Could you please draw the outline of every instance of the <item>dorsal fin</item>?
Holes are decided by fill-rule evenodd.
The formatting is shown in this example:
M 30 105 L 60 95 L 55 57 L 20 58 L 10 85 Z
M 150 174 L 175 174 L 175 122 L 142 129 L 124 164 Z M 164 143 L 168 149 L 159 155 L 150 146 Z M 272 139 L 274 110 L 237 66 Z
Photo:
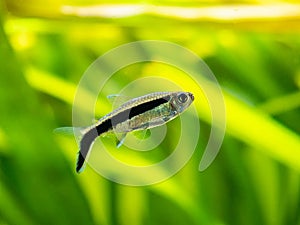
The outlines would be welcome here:
M 107 98 L 109 100 L 113 107 L 113 109 L 115 109 L 119 107 L 123 104 L 131 99 L 130 97 L 124 95 L 116 94 L 110 94 L 112 95 L 108 95 Z

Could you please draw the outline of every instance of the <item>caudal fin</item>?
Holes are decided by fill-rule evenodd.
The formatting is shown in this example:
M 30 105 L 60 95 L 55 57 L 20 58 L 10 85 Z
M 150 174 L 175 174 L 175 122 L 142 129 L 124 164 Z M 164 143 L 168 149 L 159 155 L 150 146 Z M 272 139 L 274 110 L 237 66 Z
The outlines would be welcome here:
M 84 165 L 85 159 L 79 150 L 78 154 L 76 166 L 76 171 L 77 173 L 81 173 L 84 169 Z
M 74 128 L 72 127 L 60 127 L 55 129 L 52 131 L 56 134 L 68 135 L 72 135 L 76 132 L 74 132 Z
M 80 149 L 78 155 L 76 167 L 76 171 L 77 173 L 81 173 L 84 170 L 85 160 L 87 158 L 91 148 L 96 138 L 98 137 L 98 133 L 96 128 L 92 128 L 90 129 L 85 131 L 80 141 Z
M 80 173 L 84 170 L 85 166 L 85 159 L 86 159 L 91 148 L 93 143 L 97 137 L 98 135 L 96 128 L 92 127 L 87 128 L 71 127 L 58 127 L 60 128 L 56 128 L 53 132 L 57 134 L 70 135 L 75 135 L 79 141 L 80 144 L 79 149 L 76 166 L 76 173 Z

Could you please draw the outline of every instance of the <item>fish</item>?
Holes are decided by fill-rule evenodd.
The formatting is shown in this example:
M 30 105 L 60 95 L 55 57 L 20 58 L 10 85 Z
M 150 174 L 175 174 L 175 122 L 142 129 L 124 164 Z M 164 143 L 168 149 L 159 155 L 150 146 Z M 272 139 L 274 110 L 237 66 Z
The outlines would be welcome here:
M 139 130 L 145 130 L 160 126 L 176 118 L 190 106 L 194 100 L 194 96 L 191 92 L 178 91 L 176 92 L 155 92 L 131 99 L 124 103 L 114 110 L 98 120 L 97 122 L 90 126 L 82 128 L 79 128 L 81 135 L 82 133 L 79 143 L 79 149 L 76 166 L 76 172 L 81 173 L 84 169 L 86 159 L 97 137 L 112 132 L 116 134 L 120 137 L 117 145 L 118 149 L 123 143 L 127 133 Z M 58 132 L 65 130 L 73 127 L 63 127 L 55 129 Z

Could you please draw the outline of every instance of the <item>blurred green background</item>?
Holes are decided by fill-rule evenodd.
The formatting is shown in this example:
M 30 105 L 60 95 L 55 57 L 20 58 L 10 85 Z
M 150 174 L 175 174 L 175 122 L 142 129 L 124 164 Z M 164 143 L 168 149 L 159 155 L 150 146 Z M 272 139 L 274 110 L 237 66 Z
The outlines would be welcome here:
M 67 224 L 132 225 L 174 224 L 179 225 L 226 224 L 264 224 L 268 225 L 291 224 L 300 224 L 300 90 L 300 4 L 296 1 L 243 1 L 169 1 L 120 1 L 108 2 L 92 0 L 45 0 L 0 0 L 0 203 L 0 225 Z M 72 125 L 72 104 L 77 84 L 85 70 L 96 58 L 112 48 L 132 41 L 149 39 L 172 41 L 192 50 L 207 63 L 216 76 L 224 92 L 227 114 L 227 127 L 225 139 L 219 154 L 211 166 L 202 173 L 197 170 L 210 130 L 210 122 L 205 116 L 209 112 L 200 113 L 201 133 L 197 149 L 192 158 L 180 172 L 167 181 L 146 187 L 132 187 L 116 184 L 105 179 L 89 167 L 80 176 L 74 172 L 77 147 L 74 138 L 53 135 L 52 131 L 55 127 Z M 114 94 L 125 84 L 131 73 L 145 75 L 149 67 L 135 67 L 122 74 L 120 81 L 115 83 L 110 94 Z M 105 101 L 98 116 L 103 116 L 112 109 Z M 166 153 L 173 144 L 171 139 L 164 146 Z M 178 136 L 177 129 L 170 129 L 174 136 Z M 153 66 L 150 71 L 157 71 L 161 68 Z M 176 77 L 175 70 L 168 78 Z M 202 109 L 195 103 L 200 112 L 208 109 Z

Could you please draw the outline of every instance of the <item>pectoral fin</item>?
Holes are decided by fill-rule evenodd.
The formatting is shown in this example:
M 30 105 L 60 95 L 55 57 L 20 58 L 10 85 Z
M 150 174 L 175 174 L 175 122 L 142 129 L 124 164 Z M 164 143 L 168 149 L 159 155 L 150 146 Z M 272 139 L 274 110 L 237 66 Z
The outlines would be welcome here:
M 150 129 L 144 129 L 142 130 L 137 130 L 131 133 L 135 136 L 135 137 L 142 140 L 145 139 L 149 138 L 151 136 L 151 132 Z

